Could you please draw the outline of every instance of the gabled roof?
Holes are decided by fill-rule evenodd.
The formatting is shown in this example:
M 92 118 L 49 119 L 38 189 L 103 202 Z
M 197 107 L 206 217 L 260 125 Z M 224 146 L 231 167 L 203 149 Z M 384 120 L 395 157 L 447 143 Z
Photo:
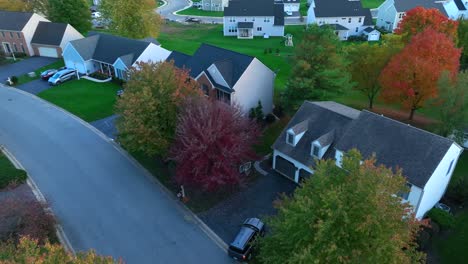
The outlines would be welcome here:
M 120 57 L 127 67 L 131 66 L 151 43 L 146 41 L 136 40 L 107 34 L 97 33 L 90 33 L 90 37 L 72 41 L 70 42 L 83 58 L 85 60 L 91 59 L 107 63 L 112 64 Z
M 207 44 L 202 44 L 192 56 L 187 55 L 179 52 L 172 52 L 170 56 L 165 60 L 169 61 L 174 60 L 174 63 L 177 67 L 190 69 L 190 74 L 192 78 L 196 78 L 200 73 L 204 72 L 209 76 L 207 69 L 214 63 L 227 83 L 232 87 L 235 85 L 247 68 L 255 58 L 253 57 L 236 52 Z
M 64 23 L 56 23 L 40 21 L 37 27 L 33 37 L 30 43 L 39 44 L 59 46 L 61 43 L 65 32 L 68 25 Z
M 230 0 L 228 6 L 224 8 L 224 16 L 230 16 L 234 17 L 239 16 L 250 16 L 275 17 L 274 25 L 284 25 L 284 6 L 282 2 L 277 2 L 274 0 Z
M 371 32 L 376 30 L 376 29 L 372 27 L 368 27 L 364 29 L 364 32 L 371 33 Z
M 434 134 L 397 121 L 365 110 L 351 124 L 344 134 L 339 140 L 335 147 L 337 149 L 345 152 L 353 148 L 357 148 L 366 159 L 373 154 L 376 154 L 377 163 L 393 168 L 400 167 L 410 183 L 419 187 L 423 188 L 444 156 L 453 143 L 452 140 Z
M 315 0 L 315 6 L 314 11 L 316 17 L 339 17 L 366 16 L 369 9 L 362 7 L 361 1 L 337 0 Z
M 444 7 L 443 6 L 443 2 L 439 0 L 394 0 L 395 6 L 397 12 L 405 12 L 410 10 L 418 6 L 426 8 L 434 8 L 439 10 L 442 14 L 447 15 L 447 14 Z
M 351 108 L 334 102 L 315 102 L 305 101 L 272 146 L 272 148 L 278 150 L 296 160 L 309 167 L 315 165 L 315 159 L 311 155 L 311 143 L 316 140 L 321 140 L 324 144 L 329 143 L 330 138 L 339 138 L 344 132 L 353 119 L 358 116 L 360 111 Z M 307 130 L 295 146 L 287 145 L 286 138 L 287 130 L 301 124 L 307 124 Z M 325 154 L 325 157 L 334 157 L 334 150 L 331 146 Z
M 17 31 L 22 31 L 22 30 L 28 22 L 32 16 L 33 14 L 34 13 L 26 12 L 13 12 L 0 10 L 0 30 Z

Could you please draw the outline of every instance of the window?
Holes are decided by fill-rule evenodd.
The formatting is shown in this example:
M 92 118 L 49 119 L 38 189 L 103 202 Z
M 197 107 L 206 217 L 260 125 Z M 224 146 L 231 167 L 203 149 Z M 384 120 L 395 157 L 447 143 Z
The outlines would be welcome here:
M 255 20 L 255 18 L 252 18 L 253 23 Z
M 446 176 L 448 176 L 452 168 L 454 161 L 455 160 L 452 160 L 447 171 Z
M 25 53 L 25 50 L 23 44 L 22 43 L 20 44 L 22 52 Z
M 316 145 L 313 145 L 312 154 L 313 156 L 318 157 L 319 157 L 320 149 L 320 147 Z
M 209 89 L 208 85 L 204 84 L 202 84 L 202 90 L 204 94 L 208 96 L 209 94 Z
M 20 39 L 21 37 L 21 35 L 18 31 L 17 33 L 17 38 Z
M 265 17 L 264 20 L 264 22 L 270 22 L 270 18 L 269 17 Z
M 230 94 L 222 91 L 221 90 L 217 90 L 217 99 L 219 100 L 230 104 Z
M 352 19 L 353 18 L 349 18 L 348 21 L 348 23 L 351 23 Z
M 13 47 L 14 52 L 18 52 L 18 51 L 16 43 L 15 44 L 14 42 Z
M 358 32 L 358 28 L 357 26 L 355 32 Z
M 362 17 L 359 17 L 359 18 L 358 22 L 361 23 L 362 21 Z
M 294 146 L 294 135 L 291 133 L 287 133 L 287 143 Z
M 14 33 L 10 32 L 10 37 L 13 38 L 13 34 Z
M 262 27 L 257 27 L 257 31 L 262 31 Z

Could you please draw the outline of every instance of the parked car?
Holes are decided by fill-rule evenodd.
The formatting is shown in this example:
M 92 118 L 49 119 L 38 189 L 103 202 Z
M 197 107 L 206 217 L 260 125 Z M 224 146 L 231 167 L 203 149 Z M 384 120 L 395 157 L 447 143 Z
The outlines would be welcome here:
M 451 208 L 447 205 L 439 202 L 433 207 L 436 208 L 440 209 L 448 213 L 451 213 Z
M 91 16 L 93 19 L 96 18 L 100 18 L 101 17 L 101 13 L 99 12 L 92 12 Z
M 61 70 L 56 73 L 51 77 L 50 77 L 48 81 L 49 85 L 59 85 L 59 84 L 72 79 L 76 77 L 76 71 L 72 69 L 63 69 L 65 70 Z
M 196 18 L 187 17 L 185 20 L 185 22 L 192 23 L 200 23 L 201 21 L 200 19 Z
M 235 238 L 230 244 L 228 250 L 228 255 L 236 260 L 241 261 L 245 261 L 251 259 L 253 251 L 253 246 L 255 241 L 259 235 L 264 236 L 265 232 L 265 228 L 264 224 L 260 219 L 256 218 L 248 218 L 243 223 L 239 232 Z
M 51 77 L 56 73 L 61 70 L 66 69 L 66 67 L 62 67 L 58 69 L 48 69 L 42 72 L 41 72 L 40 76 L 42 80 L 47 80 Z

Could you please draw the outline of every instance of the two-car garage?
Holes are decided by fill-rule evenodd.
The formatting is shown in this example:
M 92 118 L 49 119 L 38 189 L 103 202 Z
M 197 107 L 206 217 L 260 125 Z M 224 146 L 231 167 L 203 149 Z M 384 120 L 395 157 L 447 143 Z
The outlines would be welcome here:
M 306 166 L 294 160 L 292 160 L 281 155 L 281 153 L 275 150 L 273 158 L 273 168 L 280 174 L 297 183 L 300 183 L 302 179 L 308 178 L 313 172 Z
M 83 38 L 83 36 L 71 26 L 67 24 L 63 23 L 56 23 L 40 21 L 38 24 L 31 41 L 31 46 L 33 50 L 34 55 L 39 56 L 45 57 L 60 58 L 62 57 L 62 52 L 66 44 L 70 41 Z
M 58 50 L 61 48 L 48 47 L 44 47 L 38 46 L 40 47 L 37 47 L 38 54 L 37 55 L 45 57 L 59 58 L 60 56 Z

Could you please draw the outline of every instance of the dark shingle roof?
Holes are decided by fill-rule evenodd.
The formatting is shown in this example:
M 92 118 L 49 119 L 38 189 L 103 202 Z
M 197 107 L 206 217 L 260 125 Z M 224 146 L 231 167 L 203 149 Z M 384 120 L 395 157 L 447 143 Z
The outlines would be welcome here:
M 243 74 L 254 58 L 250 56 L 239 53 L 207 44 L 202 44 L 196 51 L 193 56 L 189 57 L 187 55 L 177 52 L 172 52 L 170 56 L 166 59 L 167 61 L 174 60 L 175 65 L 180 68 L 185 68 L 190 69 L 190 74 L 193 79 L 203 72 L 208 73 L 206 70 L 213 64 L 217 67 L 223 77 L 230 86 L 232 88 Z
M 273 145 L 272 148 L 280 151 L 307 166 L 315 166 L 314 159 L 311 155 L 311 143 L 316 140 L 321 139 L 323 143 L 329 143 L 331 138 L 339 138 L 353 119 L 359 115 L 359 111 L 333 102 L 313 102 L 305 101 L 291 120 Z M 286 143 L 286 138 L 287 130 L 305 121 L 307 120 L 307 130 L 295 147 Z M 334 157 L 334 151 L 331 146 L 324 156 Z
M 314 11 L 316 17 L 339 17 L 360 16 L 366 16 L 368 9 L 362 7 L 361 1 L 337 0 L 315 0 L 315 7 Z
M 277 3 L 273 0 L 230 0 L 228 6 L 224 8 L 224 16 L 272 16 L 275 18 L 274 25 L 284 25 L 284 5 L 281 3 Z
M 419 187 L 423 188 L 450 147 L 454 143 L 451 140 L 408 125 L 383 116 L 363 110 L 357 119 L 353 121 L 342 137 L 339 140 L 335 148 L 345 152 L 353 148 L 357 148 L 366 159 L 375 153 L 377 161 L 377 163 L 394 168 L 398 167 L 402 169 L 409 182 Z
M 443 8 L 443 4 L 441 1 L 433 0 L 394 0 L 396 10 L 399 12 L 405 12 L 410 10 L 418 6 L 426 8 L 434 8 L 439 10 L 442 14 L 447 15 L 447 14 L 444 7 Z
M 2 30 L 17 31 L 21 31 L 30 19 L 33 14 L 34 13 L 24 12 L 13 12 L 0 10 L 0 29 Z
M 243 29 L 247 28 L 249 29 L 253 28 L 253 22 L 238 22 L 238 26 L 236 27 L 241 28 L 245 28 Z
M 70 42 L 85 60 L 91 59 L 107 63 L 112 64 L 120 57 L 127 66 L 131 66 L 138 58 L 141 54 L 150 44 L 149 42 L 121 37 L 107 34 L 97 33 L 91 33 L 89 37 L 72 41 Z
M 61 43 L 68 24 L 60 23 L 45 22 L 41 21 L 38 25 L 31 41 L 31 43 L 49 45 L 59 46 Z
M 364 29 L 365 32 L 370 33 L 375 30 L 377 30 L 372 27 L 368 27 Z
M 458 10 L 462 11 L 466 10 L 466 8 L 463 3 L 462 0 L 454 0 L 455 3 L 458 9 Z

